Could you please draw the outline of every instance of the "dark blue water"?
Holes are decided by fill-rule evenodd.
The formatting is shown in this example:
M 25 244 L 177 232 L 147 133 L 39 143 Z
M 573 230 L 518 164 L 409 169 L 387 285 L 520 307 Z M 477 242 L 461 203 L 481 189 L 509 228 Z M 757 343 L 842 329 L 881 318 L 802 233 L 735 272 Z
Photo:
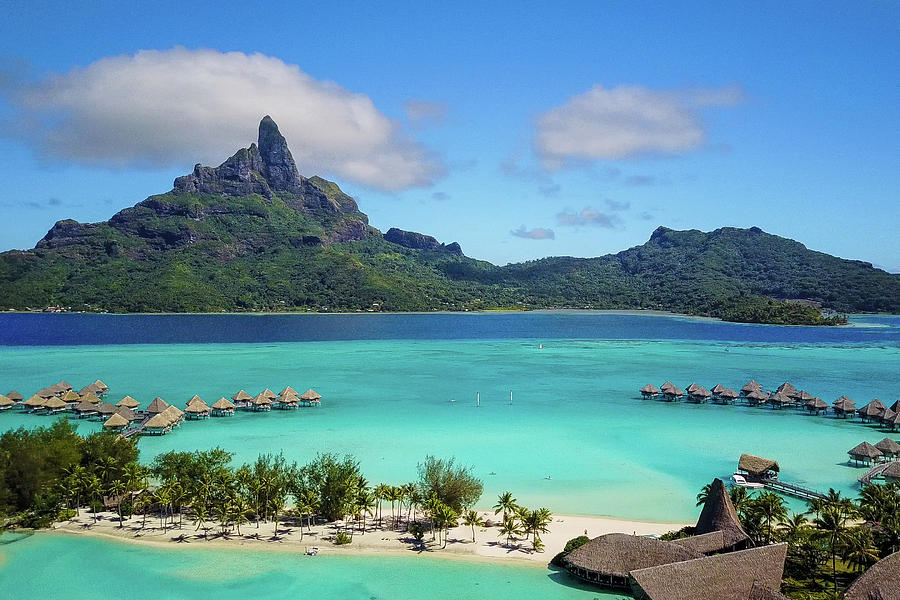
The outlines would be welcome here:
M 697 340 L 781 343 L 873 343 L 900 344 L 900 316 L 857 316 L 850 327 L 792 327 L 738 324 L 687 318 L 581 312 L 554 312 L 548 313 L 411 314 L 201 315 L 4 314 L 0 314 L 0 345 L 69 345 L 272 342 L 394 339 L 578 339 Z

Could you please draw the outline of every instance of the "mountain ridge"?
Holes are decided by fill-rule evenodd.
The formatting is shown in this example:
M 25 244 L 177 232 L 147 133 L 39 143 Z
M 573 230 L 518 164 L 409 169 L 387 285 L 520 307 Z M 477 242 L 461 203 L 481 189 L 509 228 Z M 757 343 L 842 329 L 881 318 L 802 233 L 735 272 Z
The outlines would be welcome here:
M 196 165 L 192 173 L 176 178 L 170 192 L 151 196 L 99 223 L 59 220 L 31 250 L 0 252 L 0 308 L 15 309 L 61 305 L 76 309 L 127 312 L 207 312 L 223 310 L 472 310 L 501 307 L 534 308 L 655 308 L 745 321 L 826 324 L 816 306 L 841 312 L 866 311 L 900 312 L 900 275 L 891 275 L 861 261 L 848 260 L 809 250 L 799 242 L 765 233 L 760 228 L 720 228 L 708 233 L 657 227 L 645 244 L 594 258 L 552 257 L 501 266 L 467 257 L 456 242 L 445 244 L 428 235 L 392 228 L 384 233 L 371 226 L 353 198 L 322 177 L 302 177 L 275 122 L 268 115 L 260 122 L 258 142 L 239 150 L 217 167 Z

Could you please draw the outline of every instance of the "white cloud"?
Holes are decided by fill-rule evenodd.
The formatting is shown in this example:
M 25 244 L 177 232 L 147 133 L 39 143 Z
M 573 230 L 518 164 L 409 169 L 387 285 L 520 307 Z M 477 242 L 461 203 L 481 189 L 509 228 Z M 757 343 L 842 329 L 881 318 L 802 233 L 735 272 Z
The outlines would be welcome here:
M 611 213 L 605 213 L 589 207 L 587 207 L 578 212 L 570 211 L 562 211 L 557 214 L 557 221 L 559 225 L 566 226 L 594 226 L 612 229 L 618 226 L 622 223 L 622 219 L 618 215 Z M 611 206 L 611 210 L 623 210 L 625 209 L 615 208 Z
M 520 227 L 510 232 L 513 236 L 527 239 L 536 240 L 555 239 L 555 234 L 553 230 L 548 228 L 538 228 L 528 229 L 522 224 Z
M 256 140 L 257 124 L 266 113 L 272 116 L 287 139 L 301 173 L 332 175 L 383 190 L 396 190 L 429 184 L 443 169 L 422 145 L 408 137 L 400 126 L 380 112 L 368 96 L 346 90 L 334 82 L 315 80 L 295 66 L 266 55 L 178 47 L 163 51 L 152 50 L 100 59 L 90 65 L 21 86 L 7 93 L 20 114 L 4 129 L 31 142 L 45 155 L 91 165 L 118 167 L 191 167 L 196 161 L 215 166 L 236 150 Z
M 608 89 L 596 84 L 590 91 L 572 97 L 564 104 L 545 113 L 538 118 L 534 142 L 536 150 L 547 168 L 559 168 L 570 160 L 619 159 L 641 154 L 660 153 L 678 153 L 696 149 L 704 143 L 706 134 L 697 109 L 706 106 L 724 106 L 737 104 L 743 100 L 743 94 L 738 87 L 671 91 L 652 90 L 641 86 L 620 86 Z

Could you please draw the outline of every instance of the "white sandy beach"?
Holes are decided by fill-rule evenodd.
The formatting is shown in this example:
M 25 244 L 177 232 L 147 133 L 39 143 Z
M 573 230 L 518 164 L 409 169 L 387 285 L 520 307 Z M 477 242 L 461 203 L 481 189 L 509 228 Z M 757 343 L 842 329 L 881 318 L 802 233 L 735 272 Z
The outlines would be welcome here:
M 546 548 L 543 552 L 533 552 L 531 539 L 514 539 L 508 547 L 497 526 L 475 528 L 476 543 L 472 542 L 472 527 L 460 526 L 450 530 L 445 549 L 431 539 L 431 533 L 424 535 L 425 549 L 416 548 L 411 537 L 405 530 L 405 522 L 397 532 L 390 529 L 390 514 L 386 516 L 383 530 L 370 520 L 364 533 L 353 524 L 352 544 L 337 546 L 331 541 L 338 530 L 338 523 L 313 525 L 310 531 L 305 528 L 301 539 L 299 522 L 292 519 L 279 523 L 278 538 L 274 537 L 274 522 L 248 523 L 241 526 L 241 536 L 233 530 L 227 535 L 221 535 L 219 526 L 210 521 L 198 530 L 187 518 L 180 527 L 168 526 L 164 532 L 158 518 L 148 515 L 145 527 L 141 528 L 142 516 L 138 515 L 125 520 L 121 528 L 116 513 L 100 513 L 97 522 L 92 514 L 83 511 L 78 518 L 55 524 L 52 530 L 71 534 L 104 537 L 127 542 L 173 547 L 185 546 L 288 551 L 302 553 L 315 546 L 321 554 L 391 554 L 426 553 L 430 556 L 474 560 L 513 560 L 525 564 L 544 565 L 563 548 L 569 539 L 586 534 L 592 538 L 606 533 L 619 532 L 640 535 L 657 535 L 683 527 L 686 523 L 663 523 L 641 522 L 602 517 L 555 515 L 547 533 L 540 536 Z M 483 518 L 498 520 L 491 511 L 481 511 Z

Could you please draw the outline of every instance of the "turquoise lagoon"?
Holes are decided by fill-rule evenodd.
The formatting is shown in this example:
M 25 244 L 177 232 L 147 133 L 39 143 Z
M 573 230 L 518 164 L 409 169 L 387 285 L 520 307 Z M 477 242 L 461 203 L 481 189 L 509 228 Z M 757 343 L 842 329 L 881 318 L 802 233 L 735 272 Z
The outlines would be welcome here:
M 238 549 L 198 549 L 173 545 L 166 549 L 66 535 L 41 533 L 4 545 L 0 535 L 0 594 L 1 598 L 88 600 L 99 598 L 127 598 L 131 600 L 159 600 L 205 598 L 232 600 L 250 598 L 283 599 L 310 598 L 352 600 L 453 600 L 464 598 L 573 600 L 578 599 L 618 600 L 622 597 L 580 587 L 569 576 L 538 566 L 501 565 L 446 559 L 432 559 L 413 555 L 384 557 L 323 555 L 312 557 L 285 552 Z
M 846 465 L 846 451 L 865 439 L 874 443 L 886 435 L 874 427 L 786 410 L 641 401 L 635 392 L 648 381 L 659 385 L 669 378 L 683 388 L 694 380 L 709 388 L 720 382 L 737 389 L 752 377 L 770 389 L 786 380 L 830 402 L 845 393 L 861 405 L 876 396 L 889 404 L 899 398 L 897 374 L 900 363 L 900 317 L 857 317 L 851 327 L 826 329 L 740 325 L 672 317 L 571 313 L 502 315 L 99 316 L 95 315 L 0 315 L 0 392 L 14 388 L 26 394 L 64 378 L 78 387 L 101 377 L 110 387 L 112 401 L 128 394 L 147 404 L 155 395 L 182 406 L 193 393 L 211 402 L 243 388 L 252 393 L 289 385 L 301 391 L 311 386 L 325 396 L 322 407 L 189 422 L 167 436 L 140 440 L 143 461 L 165 451 L 222 447 L 234 453 L 236 462 L 252 461 L 259 453 L 280 452 L 301 463 L 324 451 L 355 454 L 370 481 L 400 483 L 415 479 L 417 462 L 430 453 L 472 465 L 485 482 L 484 508 L 508 488 L 527 506 L 547 506 L 555 512 L 660 521 L 689 521 L 695 519 L 694 494 L 713 477 L 729 477 L 742 451 L 772 457 L 781 462 L 783 479 L 823 490 L 833 487 L 854 495 L 860 470 Z M 50 417 L 8 412 L 0 415 L 0 431 L 49 423 Z M 76 420 L 81 431 L 97 430 L 99 423 Z

